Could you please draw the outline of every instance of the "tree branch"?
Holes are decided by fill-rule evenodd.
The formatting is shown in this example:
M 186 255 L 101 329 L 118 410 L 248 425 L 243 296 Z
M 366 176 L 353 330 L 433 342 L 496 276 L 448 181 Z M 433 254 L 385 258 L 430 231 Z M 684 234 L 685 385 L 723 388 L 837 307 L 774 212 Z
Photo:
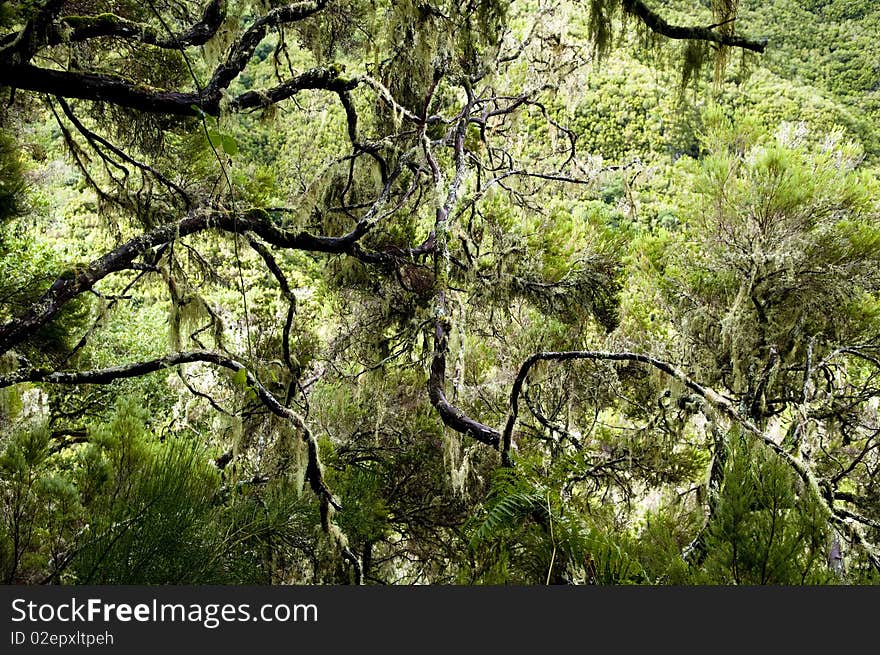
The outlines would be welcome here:
M 0 389 L 26 382 L 73 385 L 82 384 L 108 384 L 117 380 L 138 377 L 184 364 L 197 362 L 213 364 L 235 372 L 245 371 L 245 384 L 254 391 L 259 399 L 273 414 L 288 421 L 300 432 L 308 450 L 306 473 L 306 478 L 313 492 L 320 500 L 322 525 L 323 529 L 334 538 L 344 557 L 354 565 L 356 582 L 361 582 L 360 563 L 350 550 L 345 536 L 332 521 L 332 512 L 342 509 L 325 482 L 316 439 L 298 413 L 280 403 L 243 364 L 229 357 L 212 351 L 198 350 L 178 352 L 150 360 L 85 371 L 53 371 L 42 369 L 26 369 L 0 377 Z
M 455 134 L 455 152 L 456 170 L 443 205 L 437 208 L 434 233 L 435 303 L 434 351 L 428 383 L 429 399 L 438 412 L 445 425 L 460 433 L 466 434 L 481 442 L 496 448 L 500 442 L 500 435 L 498 431 L 469 417 L 461 410 L 450 403 L 444 394 L 449 322 L 446 304 L 448 254 L 448 220 L 464 176 L 465 167 L 464 144 L 467 122 L 465 117 L 459 121 Z M 426 144 L 426 155 L 432 163 L 436 182 L 440 183 L 439 169 Z M 462 114 L 466 117 L 469 112 L 472 100 Z
M 269 28 L 305 19 L 324 8 L 326 0 L 302 2 L 277 8 L 255 21 L 232 46 L 225 60 L 217 66 L 205 88 L 198 92 L 169 91 L 138 84 L 115 76 L 85 72 L 69 72 L 38 67 L 27 63 L 31 57 L 12 57 L 0 70 L 0 85 L 59 96 L 111 103 L 145 112 L 181 116 L 198 116 L 200 112 L 219 116 L 222 94 L 247 65 Z M 247 92 L 234 101 L 236 109 L 252 108 L 272 103 L 261 104 L 264 93 L 283 99 L 304 88 L 325 88 L 336 92 L 352 88 L 357 82 L 343 80 L 327 69 L 316 69 L 266 92 Z M 148 29 L 143 32 L 145 40 L 169 48 L 195 44 L 203 38 L 207 41 L 223 18 L 213 4 L 206 11 L 204 19 L 183 35 L 160 40 L 157 33 Z M 135 23 L 120 21 L 108 14 L 91 18 L 87 29 L 96 33 L 112 31 L 111 26 L 118 32 L 133 33 L 143 27 Z M 17 40 L 4 49 L 16 49 Z
M 0 70 L 0 85 L 50 94 L 60 97 L 81 99 L 109 103 L 149 113 L 156 113 L 177 116 L 199 116 L 199 110 L 210 115 L 219 115 L 221 92 L 225 87 L 207 87 L 201 94 L 194 92 L 167 91 L 133 83 L 122 78 L 103 74 L 72 72 L 42 68 L 26 64 L 6 67 Z M 360 79 L 344 79 L 334 69 L 316 68 L 280 85 L 267 90 L 245 92 L 231 101 L 228 106 L 232 112 L 265 107 L 291 97 L 301 90 L 310 89 L 322 89 L 335 92 L 350 90 L 359 85 Z
M 690 27 L 671 25 L 656 12 L 651 9 L 641 0 L 622 0 L 624 11 L 639 18 L 646 26 L 654 32 L 671 39 L 682 40 L 695 40 L 716 43 L 723 46 L 736 47 L 760 53 L 764 53 L 767 43 L 767 39 L 752 40 L 733 34 L 728 34 L 716 31 L 713 27 Z
M 206 102 L 198 93 L 166 91 L 132 83 L 119 77 L 85 72 L 70 72 L 43 68 L 27 64 L 4 66 L 0 71 L 0 86 L 4 86 L 71 98 L 105 102 L 146 112 L 180 116 L 197 116 L 198 112 L 192 106 L 199 106 L 206 114 L 219 115 L 219 98 L 217 103 Z
M 160 31 L 147 24 L 129 20 L 111 13 L 104 13 L 93 16 L 64 16 L 49 28 L 46 41 L 48 45 L 53 46 L 71 42 L 79 42 L 101 37 L 110 37 L 135 40 L 145 44 L 165 49 L 179 49 L 185 46 L 200 46 L 208 42 L 216 33 L 226 16 L 225 0 L 212 0 L 206 7 L 200 20 L 181 34 L 162 37 Z
M 29 61 L 38 50 L 45 40 L 51 24 L 54 19 L 63 7 L 64 0 L 45 0 L 25 26 L 20 32 L 7 35 L 0 41 L 0 59 L 12 64 L 19 64 Z
M 87 266 L 63 273 L 51 286 L 24 314 L 0 326 L 0 354 L 4 353 L 33 334 L 57 315 L 65 303 L 91 288 L 99 281 L 110 274 L 130 267 L 133 261 L 151 249 L 182 237 L 212 229 L 241 234 L 251 231 L 267 242 L 278 247 L 334 254 L 349 254 L 356 257 L 369 257 L 356 247 L 358 241 L 372 226 L 370 212 L 346 235 L 335 237 L 314 235 L 306 231 L 294 232 L 276 227 L 264 210 L 254 209 L 239 215 L 228 212 L 197 213 L 177 223 L 161 227 L 132 239 L 97 259 Z
M 341 93 L 354 89 L 359 83 L 358 79 L 347 79 L 340 77 L 338 68 L 314 68 L 288 81 L 269 89 L 245 92 L 232 100 L 229 105 L 230 111 L 237 111 L 264 108 L 291 97 L 302 90 L 313 89 L 321 89 Z
M 103 137 L 85 127 L 79 120 L 63 97 L 57 96 L 56 98 L 64 113 L 77 129 L 89 142 L 97 150 L 94 142 L 99 143 L 125 161 L 135 166 L 143 171 L 151 173 L 158 181 L 169 189 L 177 193 L 183 199 L 186 209 L 191 209 L 192 201 L 188 195 L 181 187 L 170 180 L 153 167 L 136 160 Z
M 731 401 L 710 388 L 701 385 L 693 380 L 682 371 L 671 364 L 643 354 L 623 352 L 583 351 L 562 351 L 558 352 L 538 352 L 529 357 L 520 368 L 511 391 L 509 415 L 502 435 L 502 456 L 507 458 L 518 413 L 518 399 L 528 373 L 535 364 L 542 361 L 567 361 L 580 360 L 603 361 L 632 361 L 650 365 L 677 380 L 708 402 L 728 418 L 755 436 L 788 464 L 799 476 L 816 499 L 826 510 L 831 520 L 848 526 L 856 539 L 864 548 L 873 566 L 880 572 L 880 552 L 864 535 L 859 526 L 853 523 L 864 518 L 833 505 L 834 496 L 827 484 L 823 487 L 813 472 L 803 461 L 785 450 L 751 421 L 738 412 Z
M 212 101 L 219 103 L 221 92 L 240 74 L 252 57 L 257 47 L 266 35 L 269 28 L 288 23 L 299 21 L 312 15 L 323 9 L 326 4 L 326 0 L 300 2 L 280 7 L 272 10 L 252 24 L 231 47 L 225 61 L 216 68 L 205 89 L 205 96 Z

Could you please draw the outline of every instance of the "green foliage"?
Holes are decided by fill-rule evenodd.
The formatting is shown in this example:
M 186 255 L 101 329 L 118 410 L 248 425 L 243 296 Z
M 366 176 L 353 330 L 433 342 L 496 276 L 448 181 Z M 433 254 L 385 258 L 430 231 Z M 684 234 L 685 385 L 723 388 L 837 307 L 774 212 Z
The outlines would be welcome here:
M 733 434 L 728 443 L 729 450 L 723 485 L 716 510 L 709 525 L 706 543 L 708 555 L 703 567 L 706 584 L 816 584 L 833 582 L 832 572 L 827 569 L 826 558 L 830 546 L 828 516 L 809 491 L 804 489 L 791 470 L 774 454 L 761 447 L 749 437 L 743 437 Z
M 202 531 L 211 503 L 211 492 L 218 482 L 200 460 L 199 452 L 188 443 L 173 441 L 159 452 L 151 445 L 143 417 L 134 406 L 121 407 L 110 424 L 95 431 L 89 444 L 80 455 L 87 470 L 104 469 L 103 482 L 90 489 L 95 498 L 91 506 L 92 519 L 82 537 L 83 543 L 72 566 L 78 580 L 85 583 L 112 583 L 149 584 L 194 581 L 207 578 L 204 567 L 210 565 L 210 547 Z
M 699 573 L 692 570 L 682 556 L 693 537 L 700 530 L 703 517 L 702 508 L 695 508 L 687 503 L 676 493 L 667 502 L 646 514 L 643 526 L 632 549 L 633 555 L 645 572 L 646 579 L 652 584 L 667 585 L 678 585 L 699 584 Z
M 6 230 L 0 231 L 0 320 L 6 320 L 18 314 L 40 298 L 56 276 L 71 276 L 79 274 L 78 266 L 74 266 L 65 270 L 66 263 L 60 254 L 38 236 L 23 230 L 19 226 L 11 225 Z M 84 326 L 89 317 L 91 303 L 89 298 L 79 297 L 62 308 L 55 320 L 29 335 L 23 347 L 34 360 L 42 363 L 54 361 L 72 346 L 73 335 Z
M 0 493 L 2 497 L 2 521 L 0 525 L 0 574 L 6 585 L 18 580 L 38 582 L 49 564 L 63 532 L 52 519 L 76 517 L 76 500 L 71 498 L 67 481 L 50 473 L 47 464 L 50 436 L 49 430 L 43 424 L 16 429 L 0 442 Z
M 506 469 L 502 469 L 495 476 L 491 490 L 486 499 L 487 510 L 484 517 L 471 534 L 471 547 L 477 549 L 485 542 L 505 532 L 519 528 L 523 522 L 534 517 L 538 522 L 545 522 L 549 519 L 547 499 L 541 494 L 542 490 L 531 487 L 521 476 Z
M 162 445 L 147 429 L 145 412 L 130 402 L 122 402 L 110 423 L 94 427 L 88 442 L 66 457 L 50 446 L 50 433 L 43 425 L 17 431 L 6 441 L 0 460 L 0 480 L 5 502 L 0 536 L 0 567 L 5 581 L 36 581 L 47 572 L 65 582 L 99 584 L 151 584 L 266 583 L 285 568 L 291 552 L 315 547 L 303 533 L 303 522 L 313 522 L 313 510 L 297 491 L 277 482 L 263 492 L 227 492 L 216 470 L 205 462 L 205 452 L 196 443 L 178 438 Z
M 513 434 L 513 469 L 499 468 L 499 453 L 445 426 L 425 389 L 446 346 L 443 392 L 456 409 L 496 430 L 506 423 L 512 383 L 523 360 L 539 350 L 630 351 L 661 358 L 726 397 L 752 421 L 844 494 L 835 502 L 877 522 L 876 387 L 880 302 L 877 157 L 877 70 L 870 58 L 879 14 L 870 3 L 838 0 L 650 3 L 668 22 L 770 37 L 767 55 L 733 67 L 732 52 L 698 43 L 661 44 L 621 0 L 550 3 L 343 0 L 294 25 L 270 29 L 220 104 L 221 116 L 172 117 L 87 101 L 69 103 L 84 124 L 131 155 L 131 161 L 91 138 L 20 90 L 0 114 L 0 323 L 20 316 L 58 279 L 74 280 L 89 262 L 148 229 L 211 212 L 248 212 L 274 229 L 324 236 L 346 235 L 367 215 L 371 225 L 358 243 L 332 253 L 271 247 L 273 270 L 247 236 L 208 230 L 138 254 L 135 270 L 115 270 L 0 361 L 0 376 L 22 365 L 82 371 L 157 358 L 172 350 L 212 349 L 243 364 L 233 372 L 198 363 L 104 386 L 24 384 L 0 391 L 0 574 L 6 582 L 116 583 L 351 583 L 353 570 L 339 557 L 341 543 L 361 561 L 367 583 L 594 584 L 786 584 L 875 581 L 862 552 L 848 544 L 845 576 L 829 574 L 830 519 L 782 459 L 742 436 L 693 388 L 639 362 L 555 361 L 535 365 L 524 384 Z M 282 1 L 230 1 L 221 31 L 199 50 L 157 48 L 118 38 L 47 46 L 45 60 L 133 82 L 141 90 L 199 91 L 242 30 Z M 228 98 L 273 87 L 318 65 L 360 83 L 346 95 L 312 88 L 254 113 L 228 113 Z M 309 447 L 295 423 L 267 413 L 248 375 L 301 417 L 318 443 L 324 482 L 342 509 L 324 514 L 307 473 Z M 130 0 L 76 10 L 106 9 L 164 35 L 150 6 Z M 197 22 L 205 3 L 187 0 L 157 7 L 174 32 Z M 465 131 L 462 176 L 456 179 L 455 128 L 467 100 L 477 102 Z M 721 487 L 707 490 L 707 479 L 723 433 L 731 432 Z M 1 3 L 0 24 L 20 26 L 36 5 Z M 694 564 L 681 556 L 699 533 L 706 535 L 706 558 Z M 455 178 L 457 201 L 441 227 L 436 219 Z M 87 15 L 62 20 L 65 29 L 85 23 Z M 436 340 L 441 313 L 449 343 Z M 705 63 L 718 63 L 711 91 Z
M 699 126 L 699 113 L 696 107 L 681 102 L 680 97 L 668 91 L 676 82 L 677 73 L 619 55 L 609 56 L 603 61 L 603 66 L 588 77 L 565 121 L 578 136 L 578 147 L 613 164 L 627 164 L 635 160 L 649 160 L 659 155 L 666 155 L 673 160 L 684 155 L 697 156 L 699 149 L 696 130 Z
M 334 485 L 335 492 L 347 500 L 345 512 L 340 515 L 339 524 L 349 539 L 357 543 L 375 543 L 381 541 L 391 533 L 390 514 L 387 501 L 384 496 L 384 487 L 383 473 L 374 466 L 356 465 L 338 477 L 338 483 Z
M 644 571 L 637 560 L 635 540 L 625 533 L 615 533 L 610 517 L 600 512 L 589 518 L 560 503 L 559 492 L 548 485 L 532 482 L 520 473 L 507 469 L 500 469 L 495 474 L 482 513 L 472 520 L 470 546 L 477 563 L 478 583 L 485 584 L 636 584 L 647 582 Z
M 13 25 L 18 17 L 18 12 L 19 10 L 18 3 L 14 3 L 10 0 L 3 0 L 0 3 L 0 26 L 5 27 L 3 28 Z
M 877 210 L 873 197 L 876 181 L 855 171 L 860 149 L 832 134 L 820 151 L 798 141 L 797 133 L 781 131 L 774 140 L 740 132 L 716 112 L 707 115 L 707 142 L 712 152 L 701 162 L 694 189 L 701 197 L 689 218 L 689 234 L 666 265 L 669 298 L 678 305 L 683 327 L 712 350 L 713 370 L 733 370 L 735 388 L 742 390 L 771 346 L 786 360 L 801 356 L 810 338 L 834 343 L 856 341 L 876 331 L 876 323 L 857 307 L 867 304 L 880 289 L 877 285 L 874 217 Z
M 5 131 L 0 130 L 0 228 L 7 220 L 21 215 L 24 209 L 24 196 L 25 184 L 23 176 L 23 166 L 18 155 L 18 147 L 14 138 Z M 5 243 L 0 232 L 0 255 L 5 252 Z

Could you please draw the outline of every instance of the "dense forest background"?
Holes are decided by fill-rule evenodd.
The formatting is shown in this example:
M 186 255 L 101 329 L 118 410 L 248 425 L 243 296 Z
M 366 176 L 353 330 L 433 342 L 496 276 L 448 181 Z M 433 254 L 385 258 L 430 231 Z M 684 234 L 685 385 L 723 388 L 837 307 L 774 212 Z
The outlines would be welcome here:
M 880 62 L 880 6 L 869 0 L 529 0 L 520 1 L 30 0 L 0 3 L 0 577 L 6 584 L 875 584 L 880 582 Z

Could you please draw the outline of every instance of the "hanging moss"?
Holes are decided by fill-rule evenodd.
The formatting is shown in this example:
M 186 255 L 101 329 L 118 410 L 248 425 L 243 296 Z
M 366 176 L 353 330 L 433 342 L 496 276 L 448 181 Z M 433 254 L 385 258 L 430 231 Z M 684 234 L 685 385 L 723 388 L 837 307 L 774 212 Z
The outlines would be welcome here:
M 22 215 L 25 208 L 25 181 L 23 176 L 24 168 L 19 155 L 20 150 L 13 136 L 4 130 L 0 130 L 0 230 L 4 223 L 11 219 Z M 3 252 L 2 232 L 0 232 L 0 253 Z
M 699 41 L 687 41 L 684 47 L 682 58 L 681 89 L 683 90 L 692 84 L 695 89 L 699 79 L 700 74 L 709 57 L 709 47 L 705 42 Z

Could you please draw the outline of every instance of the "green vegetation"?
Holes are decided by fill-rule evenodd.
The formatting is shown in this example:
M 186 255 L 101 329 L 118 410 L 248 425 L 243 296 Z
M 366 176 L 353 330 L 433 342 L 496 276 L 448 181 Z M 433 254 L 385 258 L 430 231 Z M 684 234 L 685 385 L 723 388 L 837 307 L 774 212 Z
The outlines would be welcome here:
M 880 34 L 880 8 L 865 0 L 608 0 L 540 2 L 194 0 L 86 2 L 0 3 L 0 574 L 6 584 L 878 584 L 880 578 L 880 73 L 871 54 Z

